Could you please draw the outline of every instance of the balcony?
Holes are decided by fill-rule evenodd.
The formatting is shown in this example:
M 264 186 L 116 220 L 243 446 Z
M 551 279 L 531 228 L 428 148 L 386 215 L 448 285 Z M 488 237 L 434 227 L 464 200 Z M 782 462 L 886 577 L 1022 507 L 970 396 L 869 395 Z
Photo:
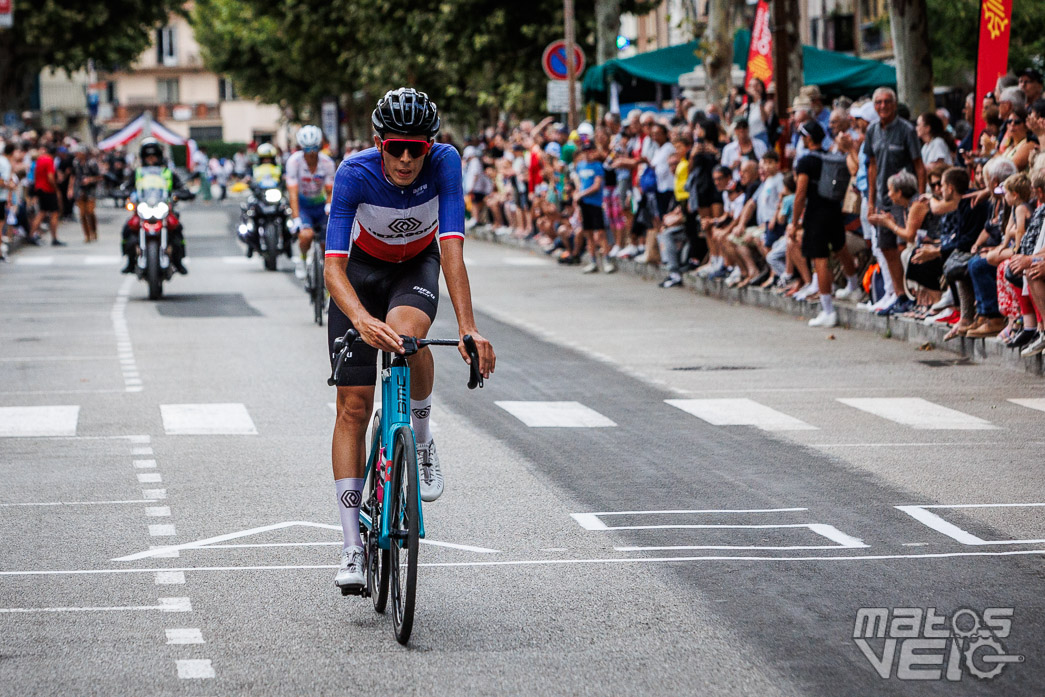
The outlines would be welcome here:
M 153 99 L 138 97 L 130 97 L 126 103 L 114 105 L 113 112 L 113 121 L 123 123 L 135 118 L 148 109 L 157 120 L 189 121 L 194 122 L 204 121 L 221 122 L 220 110 L 218 104 L 206 104 L 158 103 Z

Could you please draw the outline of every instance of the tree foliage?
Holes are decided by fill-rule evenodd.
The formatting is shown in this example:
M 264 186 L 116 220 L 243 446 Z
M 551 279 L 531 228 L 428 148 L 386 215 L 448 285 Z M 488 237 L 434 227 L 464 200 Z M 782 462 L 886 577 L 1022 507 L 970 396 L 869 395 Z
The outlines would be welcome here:
M 522 114 L 538 113 L 543 101 L 546 78 L 540 66 L 542 50 L 550 42 L 562 36 L 562 0 L 534 0 L 524 3 L 482 0 L 197 0 L 192 20 L 208 66 L 232 77 L 241 92 L 298 109 L 316 104 L 324 95 L 355 97 L 360 104 L 368 104 L 391 87 L 407 84 L 430 93 L 456 122 L 473 125 L 502 109 Z M 592 3 L 578 3 L 577 40 L 590 59 L 594 56 L 595 20 Z M 648 9 L 649 1 L 629 0 L 621 4 L 624 11 Z
M 979 29 L 980 0 L 927 0 L 930 22 L 930 39 L 933 56 L 933 70 L 936 83 L 970 88 L 975 81 L 976 55 Z M 1010 69 L 1016 71 L 1034 65 L 1040 69 L 1044 67 L 1045 45 L 1045 3 L 1040 0 L 1013 0 L 1009 58 Z
M 11 109 L 28 107 L 29 86 L 42 69 L 48 66 L 74 71 L 87 65 L 89 59 L 93 59 L 98 67 L 104 68 L 129 63 L 150 45 L 154 37 L 154 30 L 165 22 L 172 8 L 180 7 L 181 3 L 173 0 L 106 0 L 102 2 L 82 0 L 13 0 L 14 29 L 0 30 L 0 102 Z

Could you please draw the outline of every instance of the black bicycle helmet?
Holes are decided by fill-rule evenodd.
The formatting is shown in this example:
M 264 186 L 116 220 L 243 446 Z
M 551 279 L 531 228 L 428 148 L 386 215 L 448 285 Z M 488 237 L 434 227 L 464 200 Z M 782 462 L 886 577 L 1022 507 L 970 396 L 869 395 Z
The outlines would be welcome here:
M 424 92 L 419 92 L 412 88 L 403 87 L 388 91 L 378 102 L 372 116 L 372 125 L 376 132 L 383 136 L 389 133 L 404 135 L 422 135 L 432 139 L 438 132 L 441 124 L 436 105 Z
M 163 148 L 155 138 L 149 137 L 141 141 L 139 155 L 142 162 L 144 162 L 145 158 L 150 155 L 156 156 L 162 160 L 163 156 Z

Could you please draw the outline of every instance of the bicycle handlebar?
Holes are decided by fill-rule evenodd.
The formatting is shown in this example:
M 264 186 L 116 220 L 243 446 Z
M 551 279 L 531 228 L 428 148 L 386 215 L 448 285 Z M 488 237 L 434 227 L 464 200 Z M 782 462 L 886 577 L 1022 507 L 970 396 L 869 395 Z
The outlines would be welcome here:
M 484 384 L 483 377 L 479 369 L 479 356 L 475 342 L 471 335 L 465 335 L 461 340 L 435 339 L 422 339 L 401 335 L 404 343 L 404 356 L 414 354 L 422 348 L 429 346 L 456 346 L 463 343 L 470 362 L 470 374 L 468 382 L 468 389 L 482 388 Z M 333 349 L 337 356 L 331 375 L 327 382 L 330 387 L 337 384 L 343 364 L 354 342 L 360 339 L 359 331 L 351 329 L 333 341 Z

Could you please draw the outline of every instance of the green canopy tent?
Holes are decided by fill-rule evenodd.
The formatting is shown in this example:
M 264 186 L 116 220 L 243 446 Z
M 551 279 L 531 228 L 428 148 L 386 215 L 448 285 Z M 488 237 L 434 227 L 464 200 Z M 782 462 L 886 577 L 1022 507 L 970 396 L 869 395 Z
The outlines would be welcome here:
M 600 65 L 590 67 L 585 72 L 582 85 L 583 99 L 605 104 L 609 102 L 610 83 L 617 82 L 620 86 L 620 102 L 652 101 L 656 98 L 659 84 L 663 95 L 663 85 L 677 85 L 680 76 L 691 71 L 702 62 L 697 53 L 700 42 L 695 40 L 686 43 L 640 54 L 624 59 L 612 59 Z M 856 96 L 868 93 L 878 86 L 896 87 L 896 72 L 894 68 L 878 61 L 863 59 L 810 46 L 803 46 L 803 84 L 817 84 L 824 94 Z M 734 41 L 734 63 L 742 68 L 746 64 L 750 35 L 749 30 L 741 30 L 736 33 Z

